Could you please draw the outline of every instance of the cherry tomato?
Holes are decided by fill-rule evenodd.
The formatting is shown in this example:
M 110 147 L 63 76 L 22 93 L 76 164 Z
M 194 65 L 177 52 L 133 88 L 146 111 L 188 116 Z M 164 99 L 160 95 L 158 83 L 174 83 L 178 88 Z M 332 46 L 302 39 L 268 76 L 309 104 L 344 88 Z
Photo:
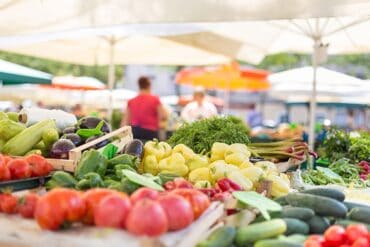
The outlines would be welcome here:
M 304 243 L 304 247 L 322 247 L 322 245 L 319 241 L 311 240 L 306 240 Z
M 350 243 L 354 243 L 357 239 L 361 237 L 365 237 L 366 238 L 368 234 L 368 231 L 366 226 L 362 224 L 352 224 L 348 226 L 347 226 L 346 230 L 346 234 L 348 239 Z
M 86 214 L 83 220 L 85 224 L 93 225 L 94 223 L 94 211 L 97 206 L 103 198 L 107 196 L 112 194 L 119 193 L 119 192 L 113 190 L 101 188 L 97 188 L 95 189 L 91 189 L 86 192 L 83 194 L 83 198 L 86 203 Z
M 354 243 L 350 246 L 353 247 L 370 247 L 370 243 L 369 243 L 367 238 L 365 237 L 359 237 L 358 239 L 354 241 Z
M 21 216 L 25 218 L 33 218 L 34 216 L 35 211 L 37 202 L 38 201 L 40 197 L 36 194 L 34 193 L 30 193 L 22 197 L 18 200 L 18 211 Z
M 2 194 L 0 202 L 1 211 L 8 214 L 13 214 L 17 212 L 17 204 L 18 198 L 15 196 L 11 194 Z
M 146 198 L 150 199 L 155 200 L 159 197 L 159 192 L 155 190 L 148 188 L 144 188 L 144 187 L 137 190 L 130 196 L 131 202 L 133 204 L 134 204 L 138 201 L 142 199 Z
M 183 197 L 190 202 L 191 205 L 193 210 L 194 215 L 194 219 L 196 219 L 209 207 L 210 203 L 208 196 L 203 193 L 199 191 L 194 189 L 180 188 L 181 189 L 176 189 L 171 192 L 172 193 L 179 195 Z
M 130 211 L 131 207 L 131 203 L 129 197 L 125 195 L 114 194 L 104 197 L 96 207 L 94 211 L 94 221 L 97 226 L 106 227 L 120 228 L 124 228 L 126 219 Z
M 25 159 L 30 165 L 32 169 L 32 177 L 47 176 L 53 169 L 52 165 L 43 157 L 39 155 L 35 154 L 28 155 Z
M 325 241 L 325 245 L 329 247 L 335 247 L 340 245 L 344 243 L 346 239 L 346 233 L 344 228 L 340 226 L 335 225 L 330 227 L 329 227 L 324 234 Z
M 6 164 L 8 165 L 12 179 L 20 179 L 27 178 L 31 177 L 32 173 L 32 171 L 31 167 L 28 163 L 28 162 L 23 159 L 14 159 L 8 162 L 10 163 Z

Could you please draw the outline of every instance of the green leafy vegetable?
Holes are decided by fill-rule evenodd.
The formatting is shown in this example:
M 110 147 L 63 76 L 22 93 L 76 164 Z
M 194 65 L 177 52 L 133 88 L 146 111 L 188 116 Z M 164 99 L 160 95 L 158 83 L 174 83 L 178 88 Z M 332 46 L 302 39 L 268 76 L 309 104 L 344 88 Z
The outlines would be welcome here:
M 240 143 L 249 144 L 249 140 L 248 136 L 249 130 L 247 126 L 243 122 L 241 119 L 231 116 L 226 117 L 215 117 L 198 121 L 191 123 L 186 123 L 176 131 L 174 133 L 168 141 L 170 145 L 174 146 L 181 143 L 186 145 L 192 149 L 197 153 L 210 152 L 213 143 L 217 142 L 221 142 L 229 144 L 236 143 Z
M 249 192 L 243 191 L 237 191 L 232 193 L 233 196 L 241 202 L 257 209 L 261 212 L 262 216 L 267 220 L 270 220 L 271 218 L 268 212 L 269 211 L 281 211 L 282 209 L 281 205 L 272 200 L 269 199 L 264 196 L 253 191 Z

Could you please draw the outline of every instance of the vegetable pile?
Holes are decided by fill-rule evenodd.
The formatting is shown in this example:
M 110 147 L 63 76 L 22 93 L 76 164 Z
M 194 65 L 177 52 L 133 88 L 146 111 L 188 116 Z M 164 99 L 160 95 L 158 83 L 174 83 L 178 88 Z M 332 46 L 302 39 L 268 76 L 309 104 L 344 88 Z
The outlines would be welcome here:
M 171 146 L 174 146 L 179 144 L 183 144 L 191 148 L 194 152 L 199 153 L 210 152 L 212 145 L 216 142 L 222 142 L 228 144 L 238 143 L 247 144 L 249 143 L 249 137 L 248 139 L 249 130 L 247 126 L 246 126 L 241 119 L 231 116 L 226 117 L 215 117 L 198 121 L 191 123 L 186 123 L 177 130 L 174 133 L 168 141 Z
M 0 212 L 11 214 L 19 213 L 26 218 L 34 218 L 42 229 L 51 230 L 58 230 L 66 227 L 74 223 L 82 223 L 88 225 L 95 225 L 99 227 L 107 227 L 125 229 L 132 234 L 140 236 L 144 235 L 149 237 L 158 236 L 169 231 L 174 231 L 182 229 L 188 226 L 195 220 L 200 217 L 210 204 L 208 197 L 199 191 L 192 189 L 175 189 L 170 192 L 161 195 L 158 191 L 147 188 L 142 188 L 136 191 L 130 196 L 124 193 L 113 190 L 101 188 L 92 189 L 82 193 L 73 189 L 59 188 L 50 191 L 41 197 L 32 193 L 20 198 L 11 194 L 0 194 Z M 152 226 L 154 221 L 155 227 Z
M 346 243 L 349 246 L 369 246 L 367 238 L 369 235 L 368 230 L 370 230 L 370 207 L 360 204 L 345 201 L 345 196 L 341 191 L 332 189 L 322 188 L 316 188 L 302 191 L 298 193 L 290 193 L 273 201 L 261 195 L 254 192 L 245 192 L 239 191 L 231 193 L 238 201 L 234 210 L 234 214 L 227 216 L 224 220 L 225 226 L 217 229 L 205 240 L 199 243 L 197 247 L 207 247 L 218 246 L 223 247 L 235 245 L 236 246 L 255 246 L 259 247 L 280 246 L 297 247 L 310 246 L 320 246 L 336 247 Z M 338 228 L 340 234 L 338 239 L 337 232 Z M 324 233 L 324 237 L 318 235 Z M 346 232 L 343 227 L 347 227 Z M 360 242 L 365 245 L 359 245 Z
M 288 178 L 284 173 L 279 173 L 275 164 L 269 161 L 259 161 L 253 164 L 249 160 L 251 153 L 245 144 L 237 143 L 229 145 L 225 143 L 216 142 L 212 145 L 209 156 L 197 154 L 191 149 L 183 144 L 178 144 L 172 149 L 170 145 L 164 142 L 149 141 L 144 145 L 144 157 L 139 170 L 142 173 L 149 173 L 155 176 L 159 174 L 169 174 L 186 178 L 189 181 L 197 188 L 206 189 L 210 189 L 217 184 L 219 180 L 227 178 L 237 184 L 244 190 L 254 190 L 267 180 L 271 182 L 271 196 L 275 197 L 284 195 L 288 193 L 290 188 L 290 183 Z M 214 194 L 214 192 L 209 191 L 209 193 Z
M 49 162 L 43 157 L 35 154 L 31 154 L 23 158 L 13 158 L 6 156 L 0 155 L 0 181 L 6 181 L 11 180 L 24 179 L 32 177 L 40 177 L 49 175 L 53 168 Z

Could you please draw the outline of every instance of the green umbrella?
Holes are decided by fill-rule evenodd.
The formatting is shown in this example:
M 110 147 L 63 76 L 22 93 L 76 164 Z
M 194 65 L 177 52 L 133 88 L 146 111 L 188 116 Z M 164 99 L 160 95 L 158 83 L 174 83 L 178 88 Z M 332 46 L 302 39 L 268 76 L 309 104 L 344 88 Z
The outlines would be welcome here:
M 5 61 L 0 59 L 0 84 L 6 85 L 23 84 L 29 83 L 34 84 L 51 84 L 52 76 L 50 74 L 23 66 Z

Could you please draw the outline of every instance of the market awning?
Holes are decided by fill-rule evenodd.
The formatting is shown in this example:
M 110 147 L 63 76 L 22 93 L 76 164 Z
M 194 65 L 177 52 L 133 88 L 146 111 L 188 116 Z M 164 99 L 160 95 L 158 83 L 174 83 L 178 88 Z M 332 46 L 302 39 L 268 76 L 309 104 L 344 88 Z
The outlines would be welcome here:
M 35 84 L 51 84 L 52 75 L 44 72 L 32 69 L 27 67 L 1 60 L 0 59 L 0 84 L 6 85 L 21 84 L 28 84 L 26 83 Z

